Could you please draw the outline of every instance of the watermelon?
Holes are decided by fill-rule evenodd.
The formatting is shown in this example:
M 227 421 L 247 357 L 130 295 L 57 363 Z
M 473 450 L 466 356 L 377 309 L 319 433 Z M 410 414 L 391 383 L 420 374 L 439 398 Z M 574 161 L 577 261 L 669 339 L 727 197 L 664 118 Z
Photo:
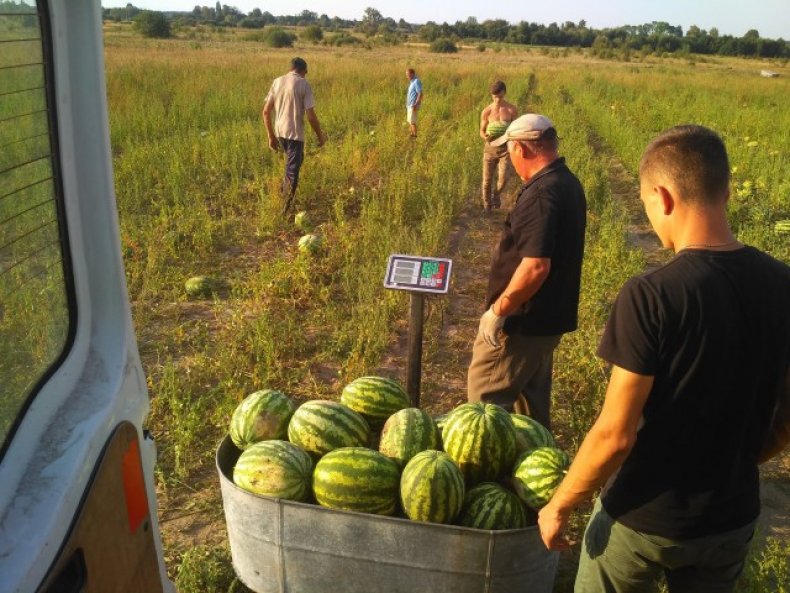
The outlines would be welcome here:
M 295 214 L 294 219 L 294 225 L 299 229 L 305 231 L 309 230 L 311 224 L 309 216 L 306 211 L 300 211 Z
M 403 509 L 408 518 L 415 521 L 439 523 L 451 523 L 462 509 L 465 489 L 463 474 L 453 460 L 446 453 L 434 450 L 427 450 L 416 454 L 404 467 L 400 483 L 400 494 Z
M 288 426 L 287 434 L 290 441 L 302 447 L 313 456 L 318 457 L 338 448 L 363 446 L 367 445 L 370 439 L 370 429 L 363 417 L 346 406 L 337 402 L 326 400 L 314 400 L 302 404 L 294 413 Z
M 516 453 L 515 429 L 509 413 L 499 406 L 480 402 L 463 404 L 450 412 L 442 433 L 444 449 L 460 467 L 468 484 L 494 480 L 504 472 L 512 468 Z
M 321 239 L 317 235 L 313 234 L 305 234 L 299 239 L 298 244 L 298 249 L 301 253 L 308 254 L 318 251 L 321 246 Z
M 515 493 L 496 483 L 484 482 L 470 489 L 466 494 L 461 512 L 458 521 L 459 525 L 480 529 L 492 530 L 519 529 L 527 526 L 527 513 L 525 505 Z
M 519 455 L 528 450 L 543 446 L 554 447 L 555 443 L 551 433 L 540 423 L 529 416 L 512 413 L 511 415 L 516 431 L 516 442 L 517 452 Z
M 509 122 L 499 121 L 489 122 L 486 129 L 486 133 L 492 140 L 498 138 L 503 135 L 509 126 Z
M 427 449 L 438 449 L 440 442 L 439 434 L 434 422 L 426 412 L 416 408 L 407 408 L 397 412 L 388 418 L 382 430 L 379 446 L 379 451 L 397 463 L 399 468 L 403 468 L 408 461 L 416 454 Z
M 283 440 L 269 440 L 256 443 L 244 450 L 238 459 L 233 471 L 233 480 L 236 485 L 256 494 L 297 501 L 306 501 L 310 495 L 313 464 L 309 455 L 298 446 Z
M 774 228 L 775 233 L 780 234 L 790 234 L 790 218 L 785 220 L 780 220 L 775 223 Z
M 380 430 L 385 422 L 391 415 L 400 410 L 409 407 L 410 401 L 408 396 L 398 382 L 390 379 L 374 376 L 364 376 L 354 380 L 344 387 L 339 401 L 359 413 L 366 419 L 374 431 Z
M 562 450 L 552 447 L 539 447 L 523 453 L 517 460 L 514 469 L 514 486 L 517 494 L 528 506 L 537 511 L 548 503 L 564 477 L 570 464 L 569 456 Z
M 343 447 L 328 453 L 317 462 L 313 475 L 313 490 L 318 503 L 329 508 L 392 516 L 396 510 L 400 477 L 399 470 L 395 462 L 376 451 L 362 447 Z
M 192 298 L 209 298 L 213 293 L 215 285 L 215 281 L 211 278 L 207 276 L 194 276 L 185 281 L 185 291 L 188 296 Z
M 287 430 L 290 419 L 296 407 L 290 399 L 280 391 L 268 389 L 264 389 L 248 395 L 236 408 L 232 416 L 229 433 L 232 440 L 237 447 L 243 450 L 255 442 L 272 439 L 285 439 L 287 435 Z

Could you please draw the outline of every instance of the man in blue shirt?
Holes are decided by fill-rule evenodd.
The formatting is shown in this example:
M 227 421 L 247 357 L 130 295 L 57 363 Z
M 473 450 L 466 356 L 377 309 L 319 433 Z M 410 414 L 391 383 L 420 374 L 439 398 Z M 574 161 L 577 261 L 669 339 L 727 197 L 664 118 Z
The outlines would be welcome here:
M 417 77 L 414 69 L 410 68 L 406 72 L 407 77 L 410 82 L 408 87 L 406 104 L 407 110 L 407 121 L 409 126 L 411 138 L 416 138 L 417 134 L 417 112 L 421 104 L 423 96 L 422 84 L 419 78 Z

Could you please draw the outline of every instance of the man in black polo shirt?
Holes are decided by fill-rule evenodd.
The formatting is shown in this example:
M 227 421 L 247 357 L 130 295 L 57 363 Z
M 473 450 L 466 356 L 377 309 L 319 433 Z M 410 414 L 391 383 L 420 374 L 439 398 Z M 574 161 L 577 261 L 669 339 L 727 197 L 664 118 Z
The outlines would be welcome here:
M 576 329 L 586 221 L 586 200 L 582 186 L 559 155 L 557 133 L 552 122 L 544 115 L 526 114 L 513 121 L 503 136 L 492 142 L 493 147 L 507 142 L 512 165 L 525 183 L 507 219 L 492 263 L 486 300 L 487 310 L 481 318 L 468 375 L 468 400 L 498 404 L 510 410 L 529 415 L 550 429 L 550 405 L 553 353 L 563 334 Z
M 617 297 L 597 354 L 614 365 L 601 413 L 582 444 L 563 483 L 538 516 L 541 535 L 548 548 L 563 549 L 569 545 L 561 535 L 572 509 L 604 486 L 585 533 L 575 592 L 657 593 L 662 572 L 672 593 L 725 593 L 733 590 L 743 566 L 760 508 L 758 464 L 781 452 L 790 440 L 790 267 L 739 241 L 732 234 L 726 218 L 730 171 L 726 150 L 717 134 L 700 126 L 678 126 L 661 134 L 648 145 L 640 164 L 641 199 L 648 217 L 663 245 L 677 253 L 665 266 L 628 280 Z

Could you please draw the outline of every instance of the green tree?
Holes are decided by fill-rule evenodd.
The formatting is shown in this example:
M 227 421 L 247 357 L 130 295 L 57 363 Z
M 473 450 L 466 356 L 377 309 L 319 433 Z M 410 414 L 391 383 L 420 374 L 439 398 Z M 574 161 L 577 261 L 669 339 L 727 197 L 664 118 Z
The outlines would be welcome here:
M 143 37 L 154 38 L 167 38 L 171 36 L 170 24 L 165 15 L 161 12 L 145 10 L 137 14 L 134 19 L 135 29 L 139 31 Z

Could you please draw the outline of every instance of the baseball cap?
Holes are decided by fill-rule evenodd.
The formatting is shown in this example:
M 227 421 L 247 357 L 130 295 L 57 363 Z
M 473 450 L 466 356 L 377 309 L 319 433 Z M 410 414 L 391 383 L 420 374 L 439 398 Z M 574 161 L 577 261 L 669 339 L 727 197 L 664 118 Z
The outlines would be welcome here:
M 546 131 L 555 129 L 552 121 L 544 115 L 535 114 L 529 113 L 521 116 L 514 120 L 508 127 L 504 134 L 490 143 L 493 146 L 500 146 L 511 140 L 537 140 L 541 138 Z

